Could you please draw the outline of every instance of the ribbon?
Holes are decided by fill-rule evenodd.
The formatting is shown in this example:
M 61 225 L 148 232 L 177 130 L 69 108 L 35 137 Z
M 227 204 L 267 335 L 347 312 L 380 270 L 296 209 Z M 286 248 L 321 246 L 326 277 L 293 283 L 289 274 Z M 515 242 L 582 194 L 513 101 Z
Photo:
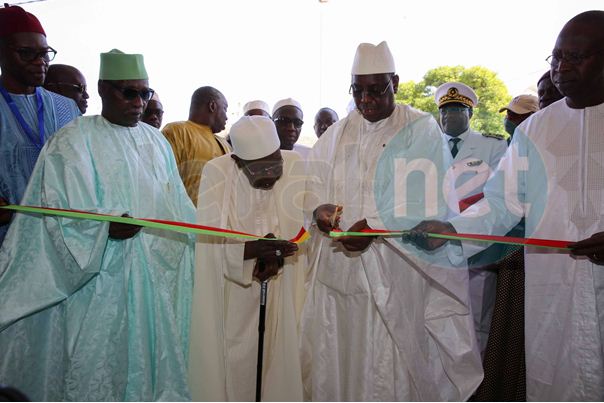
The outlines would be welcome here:
M 533 238 L 524 238 L 489 235 L 470 234 L 458 233 L 426 233 L 428 237 L 452 240 L 483 242 L 527 246 L 531 246 L 554 249 L 569 250 L 568 244 L 574 243 L 570 241 Z M 359 232 L 331 231 L 329 235 L 335 238 L 345 236 L 402 236 L 410 231 L 392 231 L 371 229 L 367 229 Z
M 70 210 L 54 208 L 12 205 L 7 205 L 0 208 L 19 212 L 57 216 L 69 218 L 86 219 L 103 222 L 114 222 L 172 231 L 221 237 L 235 239 L 258 240 L 270 240 L 272 239 L 248 233 L 182 222 L 156 219 L 114 216 L 106 214 L 92 213 L 79 210 Z M 523 246 L 531 246 L 554 249 L 569 250 L 568 245 L 574 242 L 563 240 L 556 240 L 533 238 L 527 238 L 457 233 L 427 233 L 428 237 L 452 240 L 507 244 Z M 367 229 L 359 232 L 332 231 L 328 234 L 333 238 L 345 236 L 402 236 L 410 231 L 392 231 L 376 229 Z M 299 244 L 309 239 L 310 235 L 303 226 L 297 235 L 288 241 Z
M 216 236 L 226 238 L 252 240 L 276 240 L 273 238 L 264 238 L 260 236 L 248 233 L 182 222 L 156 219 L 114 216 L 106 214 L 92 213 L 79 210 L 70 210 L 54 208 L 13 205 L 0 206 L 1 209 L 13 210 L 17 212 L 39 214 L 79 219 L 85 219 L 103 222 L 112 222 L 135 225 L 143 227 L 160 229 L 165 230 L 202 235 Z M 310 236 L 308 232 L 302 227 L 297 235 L 289 241 L 295 243 L 300 244 L 306 241 Z

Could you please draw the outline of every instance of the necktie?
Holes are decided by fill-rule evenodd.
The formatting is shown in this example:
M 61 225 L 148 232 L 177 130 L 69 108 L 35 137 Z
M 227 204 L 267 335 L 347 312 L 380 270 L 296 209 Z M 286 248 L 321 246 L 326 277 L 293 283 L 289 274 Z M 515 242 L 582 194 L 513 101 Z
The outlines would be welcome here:
M 462 140 L 459 138 L 453 138 L 449 140 L 452 144 L 453 142 L 453 146 L 451 149 L 451 153 L 453 157 L 454 158 L 455 158 L 459 150 L 458 147 L 458 143 Z

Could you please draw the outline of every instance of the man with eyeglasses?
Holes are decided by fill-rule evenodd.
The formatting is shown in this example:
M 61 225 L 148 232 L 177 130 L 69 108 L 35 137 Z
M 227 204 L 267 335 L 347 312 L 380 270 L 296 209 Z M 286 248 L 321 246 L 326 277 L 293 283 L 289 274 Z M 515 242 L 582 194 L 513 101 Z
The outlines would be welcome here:
M 441 85 L 436 89 L 434 99 L 439 108 L 440 122 L 443 133 L 443 139 L 451 151 L 453 163 L 449 173 L 453 178 L 456 191 L 462 210 L 482 197 L 483 187 L 491 172 L 496 168 L 499 161 L 506 151 L 507 145 L 503 135 L 477 133 L 470 128 L 470 120 L 473 115 L 473 109 L 478 103 L 478 97 L 472 88 L 460 82 L 449 82 Z M 486 270 L 482 267 L 497 260 L 491 253 L 486 251 L 482 254 L 474 256 L 468 260 L 470 272 L 470 297 L 478 343 L 482 355 L 486 347 L 496 292 L 496 273 L 490 270 Z
M 88 104 L 87 100 L 89 97 L 86 80 L 82 73 L 76 68 L 72 66 L 61 64 L 53 64 L 49 66 L 44 86 L 48 90 L 72 99 L 75 101 L 82 114 L 85 114 Z
M 218 90 L 210 86 L 199 87 L 193 94 L 191 100 L 188 120 L 169 123 L 162 129 L 162 133 L 171 144 L 182 180 L 194 205 L 198 205 L 198 197 L 199 183 L 204 165 L 212 159 L 223 155 L 231 151 L 226 139 L 216 134 L 224 130 L 228 119 L 227 115 L 228 103 L 224 95 Z
M 189 381 L 193 401 L 253 401 L 255 396 L 260 292 L 260 282 L 270 279 L 268 283 L 262 376 L 262 401 L 303 401 L 299 348 L 298 326 L 305 294 L 305 284 L 309 277 L 305 244 L 298 245 L 285 240 L 294 238 L 303 225 L 303 213 L 296 202 L 304 197 L 305 184 L 304 163 L 295 152 L 280 149 L 280 143 L 273 121 L 263 116 L 244 116 L 233 125 L 230 132 L 234 152 L 209 161 L 204 168 L 200 186 L 200 198 L 205 202 L 197 207 L 198 224 L 231 229 L 281 239 L 240 242 L 204 236 L 199 237 L 196 246 L 196 265 L 189 362 Z
M 17 6 L 0 7 L 0 182 L 0 203 L 16 204 L 20 203 L 26 186 L 41 149 L 49 138 L 59 129 L 81 114 L 73 101 L 60 95 L 49 92 L 42 88 L 47 71 L 49 62 L 54 58 L 56 51 L 48 46 L 45 32 L 36 16 Z M 0 211 L 0 246 L 9 227 L 12 215 L 7 211 Z
M 363 43 L 358 46 L 353 64 L 350 89 L 357 109 L 333 125 L 318 139 L 307 160 L 309 173 L 304 206 L 312 237 L 309 245 L 314 281 L 307 297 L 302 320 L 302 365 L 306 401 L 436 401 L 468 399 L 482 379 L 482 370 L 469 310 L 467 269 L 451 267 L 444 252 L 429 256 L 392 239 L 372 236 L 345 236 L 330 238 L 327 234 L 333 230 L 359 232 L 380 229 L 405 230 L 428 216 L 446 217 L 450 210 L 445 200 L 445 173 L 451 162 L 451 155 L 442 140 L 440 129 L 432 116 L 405 105 L 394 104 L 399 79 L 396 74 L 394 60 L 385 41 L 377 45 Z
M 292 98 L 287 98 L 279 101 L 274 105 L 272 115 L 281 144 L 281 150 L 292 150 L 298 152 L 305 160 L 311 148 L 301 144 L 297 144 L 303 125 L 303 113 L 302 108 L 299 102 Z
M 24 391 L 35 401 L 189 401 L 186 360 L 192 291 L 193 239 L 187 235 L 155 229 L 150 230 L 126 224 L 22 214 L 17 214 L 0 251 L 0 348 L 2 359 L 0 380 Z M 23 204 L 27 205 L 179 221 L 194 222 L 195 212 L 180 178 L 169 143 L 156 128 L 138 122 L 152 94 L 142 55 L 127 54 L 115 49 L 102 54 L 98 88 L 102 103 L 101 115 L 80 117 L 53 136 L 41 153 L 24 196 Z
M 604 183 L 602 179 L 604 162 L 603 131 L 604 123 L 604 10 L 593 10 L 579 14 L 566 23 L 559 34 L 550 58 L 552 81 L 565 98 L 532 115 L 517 128 L 511 144 L 496 171 L 485 186 L 485 198 L 449 222 L 426 221 L 417 226 L 409 238 L 422 247 L 434 250 L 443 244 L 441 240 L 425 237 L 424 232 L 470 233 L 502 235 L 525 217 L 527 237 L 576 241 L 569 245 L 570 251 L 525 247 L 525 322 L 526 389 L 528 401 L 604 401 L 604 266 Z M 534 174 L 540 170 L 544 172 L 543 176 Z

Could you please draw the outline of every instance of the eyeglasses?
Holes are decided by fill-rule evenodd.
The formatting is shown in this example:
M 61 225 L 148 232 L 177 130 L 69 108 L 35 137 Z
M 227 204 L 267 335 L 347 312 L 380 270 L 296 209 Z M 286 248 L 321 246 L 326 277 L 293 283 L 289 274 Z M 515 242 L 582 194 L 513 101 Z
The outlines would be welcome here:
M 585 54 L 571 53 L 564 55 L 559 53 L 555 53 L 547 57 L 545 60 L 548 63 L 552 66 L 557 66 L 562 61 L 572 65 L 580 65 L 585 60 L 594 55 L 603 53 L 604 49 Z
M 281 174 L 283 170 L 283 163 L 284 161 L 282 157 L 280 160 L 270 161 L 263 161 L 247 162 L 243 164 L 248 173 L 252 176 L 258 176 L 263 174 L 267 175 L 272 174 Z M 249 168 L 253 167 L 253 169 Z
M 468 110 L 469 109 L 468 107 L 460 106 L 445 106 L 441 108 L 440 107 L 439 111 L 441 115 L 444 115 L 450 113 L 462 113 Z
M 22 61 L 27 62 L 31 62 L 41 58 L 46 62 L 50 62 L 56 57 L 57 51 L 50 47 L 43 49 L 36 49 L 28 47 L 18 47 L 8 46 L 12 49 L 17 53 Z
M 282 126 L 286 126 L 292 123 L 294 127 L 298 129 L 299 128 L 301 128 L 304 123 L 302 120 L 295 118 L 297 119 L 292 119 L 284 117 L 280 117 L 274 120 L 274 121 L 276 125 Z
M 79 84 L 65 83 L 61 82 L 58 82 L 54 83 L 45 83 L 46 86 L 59 86 L 68 87 L 76 90 L 76 92 L 83 95 L 87 90 L 87 86 L 85 85 Z
M 154 90 L 149 88 L 141 89 L 143 90 L 138 90 L 134 88 L 128 87 L 122 87 L 115 84 L 109 80 L 103 80 L 103 82 L 107 83 L 120 92 L 124 99 L 129 100 L 133 100 L 139 97 L 144 101 L 142 102 L 148 102 L 154 94 Z
M 392 82 L 392 78 L 390 78 L 383 89 L 381 90 L 375 85 L 369 88 L 364 89 L 352 83 L 349 89 L 349 94 L 353 95 L 353 97 L 362 97 L 364 91 L 370 97 L 374 98 L 378 98 L 382 96 L 386 93 L 390 86 Z

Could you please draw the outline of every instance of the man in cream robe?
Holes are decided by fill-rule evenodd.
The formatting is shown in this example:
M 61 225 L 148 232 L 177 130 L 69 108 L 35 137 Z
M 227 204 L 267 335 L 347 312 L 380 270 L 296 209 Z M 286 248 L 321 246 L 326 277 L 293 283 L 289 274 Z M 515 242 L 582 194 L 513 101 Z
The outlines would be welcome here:
M 294 256 L 295 244 L 285 241 L 266 241 L 246 242 L 213 237 L 199 236 L 197 245 L 192 327 L 189 366 L 189 382 L 194 400 L 226 401 L 252 401 L 255 395 L 258 336 L 258 315 L 260 300 L 260 283 L 253 277 L 257 258 L 245 259 L 247 245 L 261 242 L 267 247 L 269 256 L 281 255 L 285 257 L 283 267 L 269 281 L 265 332 L 262 401 L 300 401 L 302 397 L 301 375 L 298 348 L 298 323 L 304 298 L 307 272 L 305 246 L 301 244 Z M 297 153 L 279 149 L 279 141 L 274 124 L 270 119 L 260 116 L 246 116 L 231 127 L 230 136 L 233 146 L 233 153 L 209 161 L 204 168 L 199 193 L 204 203 L 198 207 L 197 221 L 201 224 L 262 235 L 270 233 L 282 239 L 290 239 L 296 236 L 303 224 L 302 204 L 304 189 L 304 166 Z M 249 175 L 248 165 L 267 163 L 259 172 L 269 178 L 254 178 Z M 278 171 L 282 165 L 282 176 Z
M 591 53 L 604 41 L 604 11 L 590 11 L 577 15 L 565 25 L 559 35 L 550 60 L 552 79 L 565 97 L 528 118 L 516 130 L 510 147 L 485 187 L 485 198 L 448 223 L 426 222 L 417 227 L 417 231 L 474 233 L 503 235 L 525 216 L 527 237 L 579 241 L 571 246 L 571 251 L 525 247 L 525 340 L 527 401 L 604 401 L 604 261 L 604 180 L 604 55 Z M 442 242 L 417 238 L 417 242 L 427 248 L 437 248 Z M 471 245 L 464 242 L 464 251 Z
M 482 380 L 482 371 L 469 309 L 468 276 L 465 266 L 458 268 L 449 266 L 444 252 L 431 255 L 423 255 L 395 240 L 384 238 L 370 242 L 348 238 L 338 243 L 323 234 L 334 226 L 326 223 L 333 218 L 335 204 L 343 205 L 340 228 L 356 231 L 366 228 L 407 229 L 426 216 L 446 217 L 448 209 L 443 188 L 445 171 L 450 165 L 451 157 L 442 140 L 440 131 L 432 116 L 406 106 L 394 104 L 394 96 L 398 83 L 393 60 L 386 43 L 377 45 L 360 44 L 353 66 L 351 90 L 358 109 L 330 127 L 316 143 L 308 159 L 309 175 L 305 208 L 314 218 L 311 242 L 311 261 L 316 269 L 315 278 L 304 308 L 302 327 L 302 363 L 306 399 L 329 401 L 466 400 Z

